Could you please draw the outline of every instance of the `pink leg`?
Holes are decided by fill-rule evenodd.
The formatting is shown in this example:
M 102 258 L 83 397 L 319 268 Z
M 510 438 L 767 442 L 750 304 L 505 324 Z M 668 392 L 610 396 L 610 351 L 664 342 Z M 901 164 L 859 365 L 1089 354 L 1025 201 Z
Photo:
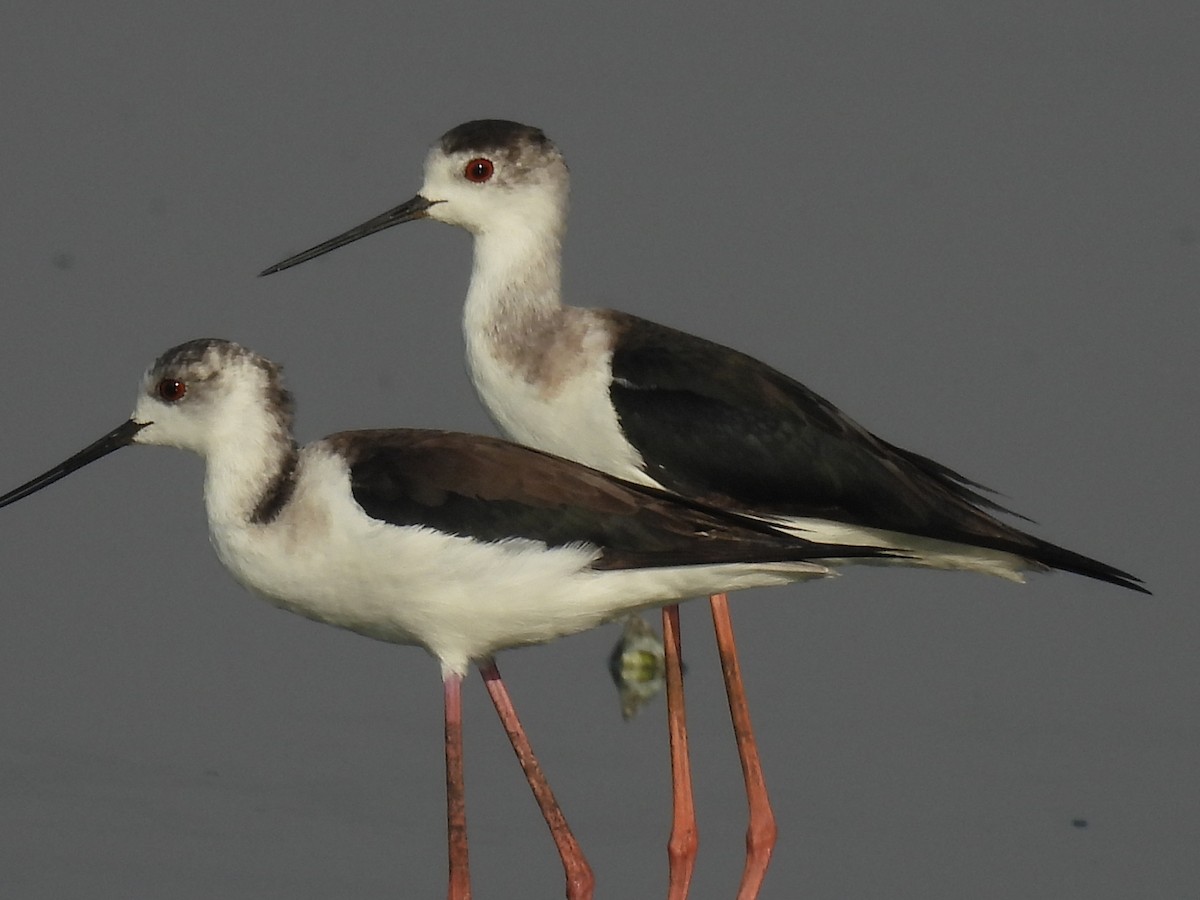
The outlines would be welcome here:
M 480 671 L 495 707 L 558 849 L 566 875 L 566 897 L 570 900 L 591 900 L 594 893 L 594 875 L 571 831 L 535 756 L 493 659 L 479 665 Z
M 673 820 L 668 846 L 669 870 L 668 900 L 684 900 L 687 896 L 694 870 L 698 848 L 698 833 L 693 798 L 682 675 L 678 605 L 663 607 L 662 613 L 668 718 L 672 775 Z
M 465 805 L 461 692 L 462 677 L 458 675 L 447 675 L 444 680 L 445 734 L 449 875 L 448 900 L 470 900 L 471 895 Z
M 726 594 L 718 594 L 710 598 L 713 619 L 735 736 L 744 776 L 749 810 L 749 821 L 746 840 L 747 856 L 737 900 L 752 900 L 758 896 L 775 845 L 777 834 L 776 822 L 768 797 L 752 726 L 737 654 Z

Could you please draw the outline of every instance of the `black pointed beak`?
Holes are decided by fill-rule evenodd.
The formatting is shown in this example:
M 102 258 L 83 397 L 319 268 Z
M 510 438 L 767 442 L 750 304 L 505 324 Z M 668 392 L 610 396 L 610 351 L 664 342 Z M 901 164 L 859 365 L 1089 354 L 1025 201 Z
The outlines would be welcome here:
M 80 468 L 112 452 L 133 442 L 135 435 L 150 423 L 139 423 L 132 420 L 128 420 L 90 445 L 48 471 L 0 497 L 0 508 L 22 499 L 63 478 Z
M 280 262 L 260 272 L 260 277 L 278 272 L 307 261 L 389 227 L 423 218 L 427 215 L 427 210 L 440 201 L 431 201 L 418 194 L 409 200 L 335 237 Z

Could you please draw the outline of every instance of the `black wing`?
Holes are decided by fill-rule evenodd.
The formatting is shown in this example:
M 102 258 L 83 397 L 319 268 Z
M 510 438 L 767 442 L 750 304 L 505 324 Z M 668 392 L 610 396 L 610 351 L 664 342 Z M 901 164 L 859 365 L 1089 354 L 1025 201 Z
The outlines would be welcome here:
M 876 557 L 886 553 L 870 548 L 816 544 L 782 535 L 767 525 L 659 491 L 627 483 L 569 461 L 494 438 L 438 431 L 405 430 L 345 432 L 326 439 L 349 460 L 352 495 L 370 517 L 398 525 L 420 525 L 490 543 L 516 537 L 539 541 L 553 547 L 579 543 L 594 544 L 601 552 L 595 568 L 611 569 L 735 562 L 793 561 L 837 557 Z
M 901 449 L 875 436 L 810 389 L 752 357 L 703 339 L 620 312 L 603 310 L 614 334 L 610 395 L 626 437 L 641 454 L 648 474 L 669 489 L 719 506 L 792 516 L 806 516 L 1006 551 L 1058 568 L 1140 590 L 1134 576 L 1027 534 L 995 518 L 989 511 L 1010 512 L 979 492 L 987 488 L 926 457 Z

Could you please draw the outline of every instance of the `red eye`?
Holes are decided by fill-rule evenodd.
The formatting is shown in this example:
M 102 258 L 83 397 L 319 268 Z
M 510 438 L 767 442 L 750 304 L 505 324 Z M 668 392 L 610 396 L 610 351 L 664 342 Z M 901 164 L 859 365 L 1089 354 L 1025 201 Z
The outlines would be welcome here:
M 467 163 L 464 169 L 464 176 L 470 181 L 474 183 L 483 183 L 489 180 L 494 173 L 494 165 L 489 159 L 483 158 L 476 158 Z
M 174 379 L 164 378 L 156 385 L 156 392 L 160 399 L 168 403 L 173 403 L 182 399 L 186 393 L 187 388 L 185 383 Z

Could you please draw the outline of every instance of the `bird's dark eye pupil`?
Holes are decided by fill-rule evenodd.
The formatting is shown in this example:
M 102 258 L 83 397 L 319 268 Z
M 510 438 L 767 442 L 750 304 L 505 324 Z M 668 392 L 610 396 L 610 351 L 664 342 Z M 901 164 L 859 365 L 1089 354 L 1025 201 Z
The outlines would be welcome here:
M 176 379 L 164 378 L 158 384 L 156 390 L 159 397 L 166 402 L 175 402 L 181 399 L 186 393 L 186 384 Z

